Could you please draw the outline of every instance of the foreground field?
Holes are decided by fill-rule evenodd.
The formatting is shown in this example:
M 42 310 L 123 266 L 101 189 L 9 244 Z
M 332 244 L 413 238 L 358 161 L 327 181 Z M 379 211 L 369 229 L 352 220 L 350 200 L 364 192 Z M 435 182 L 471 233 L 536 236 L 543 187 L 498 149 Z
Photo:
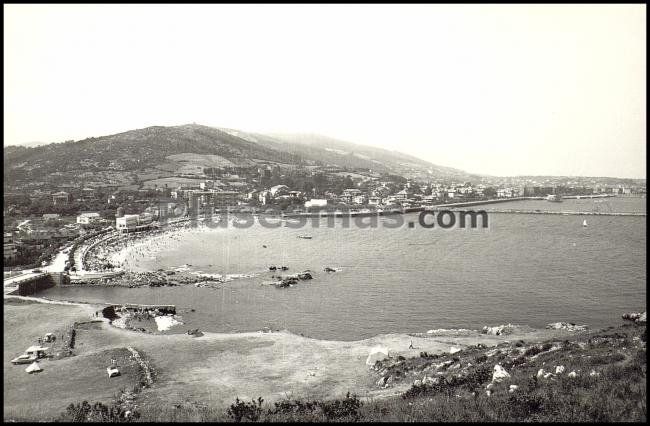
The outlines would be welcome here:
M 645 336 L 637 326 L 618 328 L 620 336 L 601 347 L 588 340 L 595 334 L 576 335 L 562 330 L 546 330 L 498 336 L 476 334 L 451 337 L 415 337 L 404 335 L 385 335 L 357 342 L 319 341 L 284 332 L 268 333 L 209 334 L 196 338 L 183 334 L 171 335 L 146 334 L 114 328 L 104 321 L 92 322 L 95 307 L 11 302 L 5 300 L 5 420 L 20 419 L 46 420 L 56 418 L 69 404 L 84 401 L 110 403 L 112 398 L 138 384 L 143 372 L 125 350 L 130 347 L 147 356 L 155 375 L 154 383 L 137 394 L 137 409 L 143 420 L 161 421 L 188 420 L 228 420 L 227 408 L 237 398 L 247 402 L 260 397 L 265 399 L 258 417 L 279 420 L 332 419 L 322 410 L 295 412 L 286 407 L 276 413 L 268 413 L 275 403 L 293 399 L 317 401 L 340 398 L 342 406 L 355 407 L 354 399 L 344 399 L 347 392 L 358 395 L 365 403 L 352 413 L 343 414 L 364 420 L 432 420 L 517 418 L 516 412 L 492 411 L 500 398 L 550 392 L 569 406 L 579 407 L 587 401 L 604 396 L 597 392 L 611 392 L 616 378 L 629 384 L 619 392 L 628 402 L 624 419 L 645 417 Z M 44 371 L 35 375 L 25 374 L 23 366 L 13 366 L 8 361 L 24 350 L 38 336 L 54 330 L 65 339 L 65 330 L 77 321 L 73 356 L 42 362 Z M 551 370 L 561 363 L 568 369 L 580 369 L 578 380 L 567 381 L 565 376 L 541 383 L 544 390 L 529 386 L 528 380 L 542 365 Z M 492 396 L 487 397 L 483 378 L 491 378 L 493 368 L 499 362 L 513 375 L 508 383 L 495 385 Z M 389 349 L 391 357 L 371 368 L 365 364 L 370 348 L 379 344 Z M 124 366 L 122 377 L 108 379 L 105 369 L 113 357 Z M 470 381 L 442 385 L 425 378 L 427 374 L 437 378 L 469 375 Z M 516 382 L 520 393 L 512 394 L 500 388 Z M 599 370 L 600 376 L 590 376 L 589 366 Z M 416 379 L 427 385 L 412 390 Z M 546 346 L 537 343 L 549 340 L 556 342 Z M 541 400 L 530 404 L 549 407 Z M 452 347 L 464 350 L 449 355 Z M 583 344 L 564 344 L 569 339 Z M 464 410 L 454 415 L 453 407 Z M 560 412 L 559 418 L 570 419 Z

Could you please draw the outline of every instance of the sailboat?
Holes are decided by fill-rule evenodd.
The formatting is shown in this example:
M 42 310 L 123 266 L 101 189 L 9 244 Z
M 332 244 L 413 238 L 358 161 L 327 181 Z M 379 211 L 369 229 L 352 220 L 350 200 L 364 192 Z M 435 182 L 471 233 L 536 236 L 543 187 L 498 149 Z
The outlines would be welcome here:
M 581 226 L 586 227 L 587 227 L 587 223 L 586 219 L 584 220 L 583 221 L 583 225 Z

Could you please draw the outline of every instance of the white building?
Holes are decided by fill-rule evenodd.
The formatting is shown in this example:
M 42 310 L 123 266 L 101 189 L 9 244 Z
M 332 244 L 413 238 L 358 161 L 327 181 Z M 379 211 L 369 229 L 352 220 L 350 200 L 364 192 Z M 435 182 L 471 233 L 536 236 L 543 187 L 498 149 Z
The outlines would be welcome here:
M 352 200 L 354 204 L 358 204 L 361 205 L 366 204 L 366 203 L 368 199 L 366 195 L 365 194 L 361 194 L 359 195 L 355 195 Z
M 311 199 L 305 202 L 305 208 L 318 207 L 326 207 L 327 205 L 327 200 L 325 199 Z
M 14 243 L 13 234 L 11 233 L 4 233 L 3 237 L 3 242 L 4 242 L 3 246 L 4 252 L 3 259 L 6 261 L 15 259 L 17 255 L 17 249 Z
M 381 205 L 382 203 L 382 198 L 373 196 L 368 198 L 368 204 L 371 205 Z
M 124 233 L 144 230 L 149 228 L 153 221 L 153 215 L 150 213 L 144 213 L 143 215 L 131 214 L 116 218 L 116 231 Z
M 98 222 L 101 218 L 100 214 L 96 212 L 90 212 L 88 213 L 83 213 L 77 216 L 77 223 L 80 224 L 87 224 L 94 223 Z
M 289 187 L 285 185 L 275 185 L 269 189 L 270 192 L 272 197 L 278 197 L 276 196 L 284 195 L 289 193 Z

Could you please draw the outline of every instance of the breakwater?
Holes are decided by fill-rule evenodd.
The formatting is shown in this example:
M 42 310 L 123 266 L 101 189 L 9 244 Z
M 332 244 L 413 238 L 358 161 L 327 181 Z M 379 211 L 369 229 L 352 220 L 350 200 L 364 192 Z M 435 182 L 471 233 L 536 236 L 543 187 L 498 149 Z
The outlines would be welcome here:
M 290 213 L 281 215 L 283 219 L 307 217 L 309 218 L 328 217 L 355 217 L 382 216 L 427 211 L 432 211 L 447 210 L 462 207 L 469 207 L 512 202 L 532 200 L 543 201 L 547 197 L 533 196 L 527 196 L 525 197 L 517 197 L 455 202 L 442 204 L 399 208 L 395 208 L 388 210 L 360 211 L 351 210 L 347 211 L 329 211 Z M 504 210 L 489 210 L 489 212 L 500 213 L 506 213 L 555 214 L 563 212 L 532 210 Z M 610 198 L 615 196 L 610 194 L 597 194 L 593 195 L 569 196 L 562 197 L 565 199 L 583 199 Z M 593 214 L 627 216 L 629 215 L 636 216 L 645 216 L 645 213 L 640 214 L 632 213 L 603 213 L 581 212 L 579 214 Z M 576 214 L 573 212 L 567 212 L 570 214 Z
M 570 211 L 553 211 L 531 210 L 513 210 L 501 209 L 497 210 L 493 209 L 486 210 L 487 213 L 521 214 L 534 214 L 557 215 L 580 215 L 603 216 L 639 216 L 644 217 L 648 214 L 644 212 L 592 212 Z

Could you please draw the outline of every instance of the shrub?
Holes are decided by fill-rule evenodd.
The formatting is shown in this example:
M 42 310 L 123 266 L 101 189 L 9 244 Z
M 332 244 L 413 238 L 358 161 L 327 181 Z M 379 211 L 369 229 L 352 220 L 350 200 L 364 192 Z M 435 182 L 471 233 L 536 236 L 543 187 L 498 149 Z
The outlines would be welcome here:
M 508 407 L 516 418 L 521 419 L 538 414 L 544 409 L 545 401 L 541 394 L 534 393 L 514 392 L 516 393 L 511 394 L 508 400 Z
M 533 356 L 538 354 L 542 352 L 542 349 L 538 346 L 533 346 L 529 348 L 524 352 L 525 357 L 526 356 Z
M 311 401 L 303 402 L 299 400 L 290 401 L 289 399 L 284 401 L 276 402 L 274 404 L 274 409 L 269 410 L 269 414 L 301 414 L 314 412 L 318 407 L 318 401 Z
M 512 360 L 511 365 L 514 366 L 521 365 L 525 363 L 526 362 L 526 358 L 523 356 L 519 356 Z
M 257 400 L 253 400 L 249 403 L 250 402 L 244 402 L 236 398 L 235 404 L 234 402 L 227 411 L 228 416 L 236 422 L 240 422 L 244 419 L 255 421 L 259 420 L 260 416 L 262 412 L 261 405 L 263 400 L 260 396 Z
M 328 420 L 351 418 L 355 421 L 359 419 L 359 409 L 363 404 L 355 394 L 351 398 L 349 391 L 346 395 L 345 399 L 330 401 L 325 401 L 321 403 L 321 407 Z
M 114 405 L 108 406 L 98 402 L 91 406 L 86 400 L 79 404 L 70 404 L 67 408 L 65 412 L 61 414 L 58 420 L 64 422 L 130 422 L 140 417 L 140 414 L 134 410 L 127 410 L 118 405 Z

